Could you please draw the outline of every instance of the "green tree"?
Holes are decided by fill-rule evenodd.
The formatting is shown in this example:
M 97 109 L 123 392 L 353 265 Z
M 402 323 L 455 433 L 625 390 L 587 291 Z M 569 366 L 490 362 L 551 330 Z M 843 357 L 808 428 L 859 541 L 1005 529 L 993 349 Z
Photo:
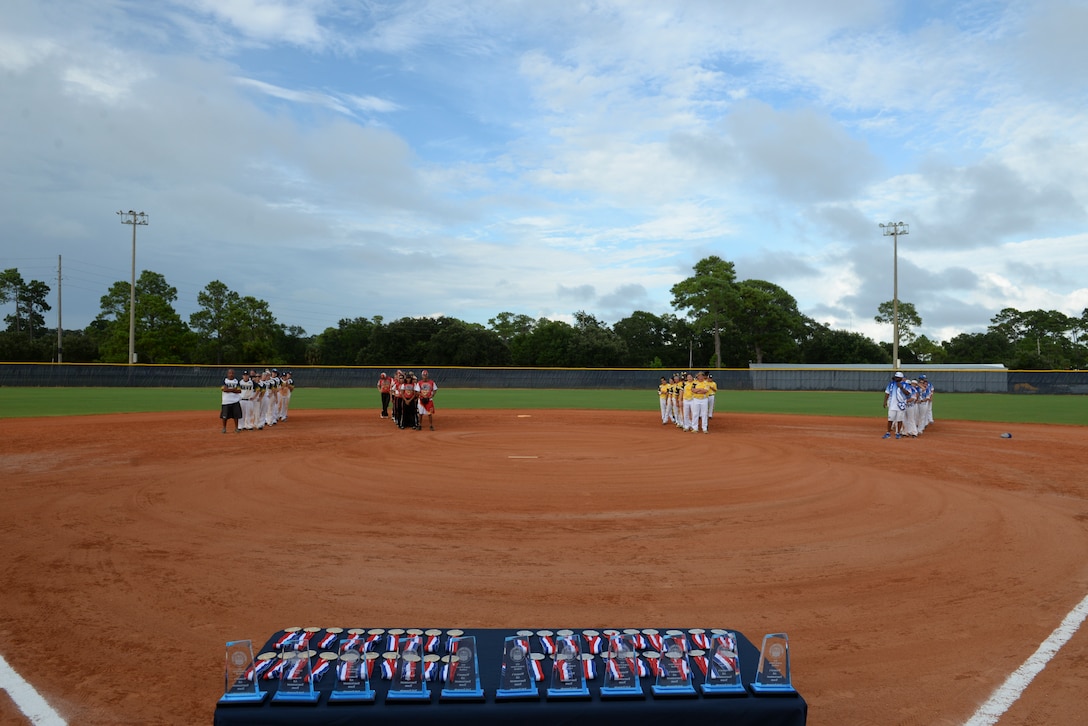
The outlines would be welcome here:
M 583 311 L 574 312 L 575 321 L 574 330 L 575 334 L 570 342 L 567 353 L 568 365 L 574 367 L 621 367 L 627 356 L 627 348 L 622 339 L 604 323 L 592 315 Z
M 277 324 L 274 326 L 276 332 L 275 336 L 276 346 L 279 362 L 286 365 L 294 365 L 305 362 L 307 352 L 313 340 L 301 326 Z
M 377 327 L 373 330 L 364 357 L 366 365 L 422 365 L 428 363 L 429 341 L 448 321 L 442 318 L 419 317 L 419 318 L 405 317 Z
M 944 356 L 945 352 L 943 347 L 938 343 L 929 340 L 927 336 L 921 335 L 913 341 L 911 348 L 920 363 L 943 363 Z
M 488 321 L 491 330 L 495 332 L 504 343 L 509 344 L 512 339 L 518 335 L 530 333 L 535 325 L 535 321 L 527 315 L 508 312 L 502 312 Z
M 694 267 L 694 275 L 671 287 L 673 308 L 687 311 L 695 328 L 709 330 L 712 336 L 714 347 L 714 364 L 721 365 L 722 358 L 721 333 L 730 320 L 731 314 L 739 307 L 739 293 L 737 289 L 734 264 L 715 256 L 711 256 L 699 261 Z
M 751 360 L 763 364 L 768 357 L 773 362 L 796 362 L 799 357 L 799 342 L 805 335 L 807 331 L 805 318 L 799 310 L 795 299 L 781 286 L 762 280 L 745 280 L 736 285 L 739 292 L 739 309 L 732 321 L 732 326 L 737 332 L 739 342 L 745 346 Z
M 356 365 L 361 364 L 364 352 L 369 344 L 371 336 L 377 326 L 374 322 L 362 317 L 341 319 L 336 328 L 328 328 L 315 337 L 314 343 L 318 351 L 316 359 L 311 358 L 312 362 L 325 365 Z
M 242 364 L 276 365 L 286 363 L 286 358 L 282 353 L 285 333 L 284 328 L 277 321 L 266 301 L 249 296 L 243 296 L 231 307 L 227 327 L 233 332 L 236 350 L 231 356 L 240 359 Z M 305 347 L 297 352 L 299 362 L 303 360 Z
M 219 280 L 214 280 L 197 294 L 197 302 L 200 307 L 198 311 L 190 315 L 189 323 L 192 330 L 200 336 L 208 361 L 220 366 L 224 359 L 224 346 L 231 346 L 231 315 L 234 309 L 240 302 L 239 294 L 231 290 Z
M 203 355 L 199 356 L 201 362 L 213 362 L 217 365 L 222 365 L 224 357 L 224 346 L 228 345 L 229 357 L 233 357 L 235 351 L 231 345 L 232 333 L 237 332 L 231 329 L 232 313 L 241 300 L 239 294 L 229 290 L 225 284 L 215 279 L 197 294 L 197 302 L 201 309 L 191 314 L 189 322 L 191 328 L 200 338 Z
M 520 366 L 558 367 L 570 365 L 569 358 L 569 350 L 576 333 L 574 327 L 562 321 L 557 321 L 541 318 L 535 324 L 531 332 L 516 335 L 510 342 L 510 351 L 513 364 Z
M 801 347 L 801 362 L 808 364 L 888 364 L 891 358 L 879 344 L 861 333 L 832 329 L 824 324 L 812 323 L 806 338 Z
M 913 343 L 915 338 L 914 329 L 921 327 L 922 321 L 913 303 L 900 300 L 898 304 L 898 311 L 900 343 L 907 346 Z M 893 334 L 894 336 L 895 301 L 890 300 L 878 304 L 878 314 L 873 318 L 876 322 L 893 326 Z
M 992 319 L 988 330 L 1006 338 L 1015 350 L 1009 367 L 1034 369 L 1063 368 L 1070 366 L 1077 357 L 1076 330 L 1079 321 L 1055 310 L 1034 310 L 1022 312 L 1012 308 L 1005 308 Z
M 1012 345 L 1004 335 L 993 331 L 982 333 L 962 333 L 945 342 L 943 346 L 945 353 L 945 363 L 1008 363 L 1014 350 Z
M 667 365 L 678 366 L 681 360 L 686 360 L 686 345 L 682 356 L 678 355 L 677 316 L 668 313 L 660 316 L 644 311 L 635 311 L 629 316 L 615 323 L 612 328 L 616 335 L 625 343 L 627 350 L 626 365 L 634 367 L 656 367 L 662 367 Z
M 136 284 L 135 327 L 135 341 L 137 357 L 143 362 L 156 363 L 179 363 L 192 361 L 197 340 L 171 305 L 177 298 L 177 289 L 169 285 L 161 274 L 145 270 L 141 272 Z M 128 357 L 129 309 L 130 282 L 115 282 L 100 300 L 101 311 L 95 320 L 104 322 L 104 335 L 99 344 L 100 357 L 105 362 L 126 362 Z
M 65 363 L 90 363 L 98 360 L 99 354 L 97 342 L 86 330 L 65 330 L 62 334 L 63 358 Z
M 43 282 L 35 280 L 26 283 L 16 268 L 11 268 L 0 273 L 0 304 L 15 302 L 14 313 L 5 317 L 9 331 L 26 334 L 29 340 L 34 340 L 36 331 L 40 334 L 45 326 L 44 312 L 51 310 L 51 306 L 45 301 L 51 288 Z
M 450 319 L 429 341 L 426 362 L 431 365 L 474 366 L 501 366 L 510 364 L 510 355 L 508 347 L 496 331 L 475 323 L 470 323 L 455 319 Z

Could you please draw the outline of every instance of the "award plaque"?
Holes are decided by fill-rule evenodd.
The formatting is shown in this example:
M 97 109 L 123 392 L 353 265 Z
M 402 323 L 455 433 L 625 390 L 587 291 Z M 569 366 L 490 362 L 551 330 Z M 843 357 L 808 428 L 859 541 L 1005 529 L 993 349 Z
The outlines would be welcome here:
M 744 695 L 746 692 L 741 679 L 739 654 L 737 650 L 735 634 L 727 632 L 714 635 L 710 642 L 710 650 L 706 656 L 707 667 L 705 681 L 701 688 L 705 695 L 714 696 Z
M 605 663 L 603 684 L 600 690 L 601 698 L 644 698 L 639 676 L 638 659 L 634 638 L 629 635 L 616 634 L 609 636 Z
M 450 660 L 448 676 L 440 694 L 441 699 L 471 700 L 480 701 L 484 700 L 484 693 L 480 684 L 478 659 L 476 649 L 476 636 L 460 636 L 451 638 L 450 647 Z
M 226 642 L 225 663 L 225 686 L 224 695 L 220 698 L 220 703 L 258 703 L 263 701 L 268 693 L 260 691 L 252 648 L 251 640 Z
M 763 639 L 755 680 L 750 686 L 754 694 L 761 695 L 795 695 L 796 691 L 792 688 L 788 638 L 786 633 L 766 634 Z
M 393 670 L 391 684 L 386 696 L 387 700 L 397 701 L 422 702 L 430 700 L 430 695 L 424 675 L 423 648 L 422 640 L 417 637 L 408 637 L 402 641 L 399 656 L 396 660 L 389 659 Z M 390 632 L 394 637 L 402 634 Z
M 316 703 L 320 693 L 314 690 L 313 685 L 311 658 L 313 651 L 307 650 L 296 650 L 289 647 L 281 652 L 280 657 L 283 662 L 280 672 L 279 687 L 273 698 L 273 702 L 310 703 Z
M 550 687 L 546 690 L 549 698 L 589 698 L 590 694 L 585 681 L 579 645 L 578 636 L 573 635 L 557 636 L 555 642 L 556 652 L 554 657 Z
M 369 669 L 361 638 L 342 638 L 339 642 L 335 684 L 329 698 L 329 702 L 368 702 L 374 700 L 375 694 L 370 684 Z
M 500 674 L 500 683 L 496 693 L 496 700 L 525 699 L 534 699 L 539 697 L 538 687 L 530 670 L 529 636 L 516 635 L 505 638 L 502 664 Z
M 662 639 L 664 650 L 659 654 L 656 681 L 652 688 L 655 696 L 685 697 L 698 696 L 692 683 L 692 674 L 686 649 L 679 638 L 673 639 Z

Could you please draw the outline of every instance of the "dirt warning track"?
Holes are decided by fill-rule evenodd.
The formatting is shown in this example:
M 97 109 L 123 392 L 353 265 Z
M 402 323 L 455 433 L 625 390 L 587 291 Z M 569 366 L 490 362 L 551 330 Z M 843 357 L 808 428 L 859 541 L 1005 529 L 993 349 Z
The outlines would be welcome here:
M 435 431 L 402 431 L 368 411 L 292 411 L 290 420 L 268 431 L 220 434 L 215 412 L 0 420 L 0 543 L 5 571 L 0 606 L 0 654 L 72 724 L 208 723 L 220 692 L 224 641 L 265 637 L 285 626 L 434 627 L 625 627 L 664 623 L 677 627 L 712 623 L 742 631 L 756 643 L 765 632 L 787 631 L 791 639 L 795 685 L 810 704 L 809 724 L 959 724 L 968 719 L 1088 592 L 1088 430 L 1077 427 L 1029 426 L 995 425 L 938 421 L 920 440 L 881 440 L 882 420 L 716 414 L 710 434 L 688 434 L 655 421 L 656 413 L 573 411 L 438 411 Z M 1088 665 L 1088 632 L 1078 631 L 1001 720 L 1001 724 L 1080 724 Z M 4 701 L 0 720 L 19 724 L 18 711 Z

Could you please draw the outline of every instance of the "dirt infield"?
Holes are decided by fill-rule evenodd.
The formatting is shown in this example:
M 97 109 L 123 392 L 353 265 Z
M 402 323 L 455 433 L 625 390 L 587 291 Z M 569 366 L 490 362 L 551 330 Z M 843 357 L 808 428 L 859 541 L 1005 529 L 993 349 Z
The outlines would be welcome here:
M 72 724 L 210 723 L 221 685 L 224 641 L 264 638 L 284 626 L 437 627 L 611 627 L 712 624 L 738 629 L 757 643 L 764 632 L 785 631 L 791 638 L 795 685 L 810 704 L 810 725 L 961 724 L 1038 646 L 1088 590 L 1088 428 L 1016 425 L 1011 440 L 998 436 L 1010 426 L 938 421 L 920 440 L 882 440 L 879 412 L 872 420 L 718 414 L 709 435 L 687 434 L 655 422 L 655 413 L 573 411 L 439 411 L 435 431 L 401 431 L 369 411 L 293 411 L 289 421 L 268 431 L 221 435 L 214 412 L 0 420 L 0 542 L 5 570 L 0 598 L 0 654 Z M 1088 678 L 1088 629 L 1079 631 L 1000 724 L 1083 724 L 1084 684 Z M 0 722 L 21 723 L 14 705 L 0 692 Z

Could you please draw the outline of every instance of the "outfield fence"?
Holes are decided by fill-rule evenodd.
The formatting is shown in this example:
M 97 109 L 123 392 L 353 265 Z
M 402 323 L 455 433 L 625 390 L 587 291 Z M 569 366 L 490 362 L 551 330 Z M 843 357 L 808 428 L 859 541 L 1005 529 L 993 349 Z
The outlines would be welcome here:
M 228 366 L 19 363 L 0 363 L 0 387 L 219 387 Z M 655 389 L 661 376 L 679 372 L 656 369 L 485 368 L 430 367 L 430 375 L 442 386 L 461 388 L 575 389 Z M 891 370 L 880 366 L 771 366 L 711 370 L 720 390 L 773 390 L 880 391 L 887 385 Z M 1042 394 L 1088 394 L 1088 371 L 1011 371 L 999 366 L 961 367 L 945 365 L 903 369 L 909 378 L 925 373 L 939 392 Z M 392 374 L 399 368 L 419 373 L 423 366 L 398 364 L 385 367 L 336 367 L 290 366 L 297 386 L 319 388 L 374 388 L 381 373 Z M 233 365 L 237 372 L 252 366 Z

